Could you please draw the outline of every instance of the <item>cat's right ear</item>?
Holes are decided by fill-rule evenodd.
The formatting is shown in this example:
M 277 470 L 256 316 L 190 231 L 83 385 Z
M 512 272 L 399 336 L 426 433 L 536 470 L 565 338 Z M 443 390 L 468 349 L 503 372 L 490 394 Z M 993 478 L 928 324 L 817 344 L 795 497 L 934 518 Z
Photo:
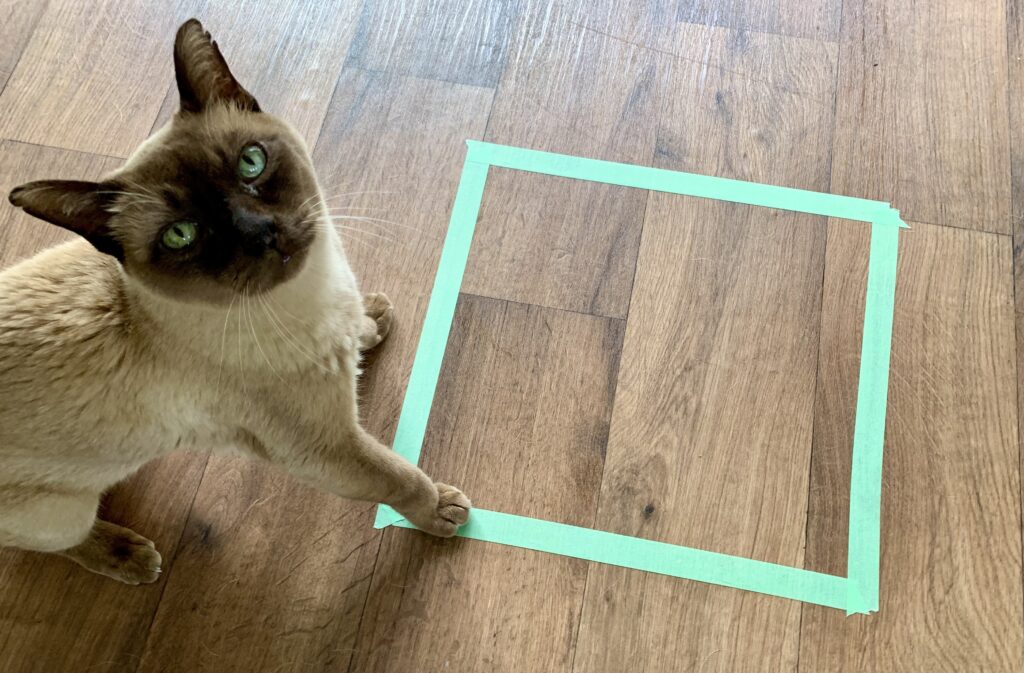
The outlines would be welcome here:
M 198 20 L 190 19 L 180 26 L 175 37 L 174 56 L 175 73 L 180 99 L 180 105 L 183 112 L 198 113 L 212 103 L 228 103 L 246 111 L 259 112 L 260 108 L 254 97 L 239 84 L 232 74 L 216 43 Z
M 10 202 L 31 215 L 83 236 L 99 251 L 123 260 L 124 255 L 122 246 L 112 235 L 109 226 L 112 213 L 109 208 L 113 201 L 113 186 L 90 182 L 61 180 L 46 180 L 27 183 L 13 189 L 9 196 Z

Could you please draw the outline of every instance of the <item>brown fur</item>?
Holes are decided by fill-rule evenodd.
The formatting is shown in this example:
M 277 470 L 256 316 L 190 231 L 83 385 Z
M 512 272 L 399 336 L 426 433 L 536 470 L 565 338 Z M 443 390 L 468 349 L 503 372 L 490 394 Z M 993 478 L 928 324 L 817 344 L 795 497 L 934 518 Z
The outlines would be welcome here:
M 359 426 L 355 389 L 360 351 L 379 345 L 392 326 L 392 306 L 384 294 L 361 296 L 339 239 L 328 218 L 306 146 L 289 125 L 261 111 L 254 98 L 235 81 L 210 37 L 195 20 L 183 24 L 176 39 L 175 60 L 182 107 L 169 124 L 142 145 L 121 169 L 97 183 L 42 181 L 14 189 L 11 201 L 37 216 L 81 234 L 84 239 L 56 247 L 0 273 L 0 544 L 63 554 L 89 569 L 131 583 L 154 581 L 161 561 L 151 543 L 132 532 L 95 518 L 100 494 L 150 460 L 177 449 L 235 447 L 285 467 L 296 476 L 338 495 L 388 503 L 429 534 L 450 536 L 466 521 L 470 503 L 458 489 L 432 482 L 424 473 L 380 444 Z M 183 219 L 198 222 L 200 235 L 186 251 L 171 250 L 160 243 L 166 226 Z M 266 151 L 267 168 L 254 180 L 242 180 L 236 170 L 240 149 L 255 142 Z

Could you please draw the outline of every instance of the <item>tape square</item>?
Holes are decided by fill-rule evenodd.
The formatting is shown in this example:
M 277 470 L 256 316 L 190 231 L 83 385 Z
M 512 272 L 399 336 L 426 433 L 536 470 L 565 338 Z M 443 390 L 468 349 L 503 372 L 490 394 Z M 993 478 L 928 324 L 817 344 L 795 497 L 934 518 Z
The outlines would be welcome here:
M 459 536 L 720 585 L 845 610 L 848 615 L 878 611 L 882 470 L 899 234 L 907 225 L 888 203 L 777 186 L 591 159 L 468 140 L 468 149 L 395 436 L 393 450 L 414 463 L 418 463 L 489 170 L 492 166 L 541 174 L 860 221 L 871 227 L 865 311 L 852 452 L 847 573 L 845 577 L 496 511 L 474 509 Z M 379 505 L 374 527 L 414 527 L 391 507 Z

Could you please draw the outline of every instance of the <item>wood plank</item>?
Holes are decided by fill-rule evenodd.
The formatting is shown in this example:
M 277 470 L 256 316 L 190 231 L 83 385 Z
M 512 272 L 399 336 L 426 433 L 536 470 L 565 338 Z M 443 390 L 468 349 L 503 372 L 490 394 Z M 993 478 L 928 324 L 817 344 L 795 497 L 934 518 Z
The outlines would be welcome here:
M 1001 1 L 964 3 L 956 0 L 910 3 L 882 0 L 845 3 L 836 123 L 832 191 L 892 202 L 906 219 L 1010 234 L 1009 138 L 1007 104 L 1007 73 L 1005 3 Z
M 913 223 L 901 236 L 884 471 L 880 610 L 876 615 L 847 618 L 840 612 L 805 605 L 802 623 L 800 668 L 807 671 L 940 670 L 1020 670 L 1024 663 L 1018 461 L 1011 249 L 1009 238 Z M 865 231 L 834 223 L 829 230 L 820 373 L 808 533 L 807 568 L 841 574 L 845 571 L 848 491 L 835 488 L 849 479 L 853 408 L 849 395 L 857 378 L 851 364 L 859 360 L 863 283 L 848 280 L 863 276 L 868 242 Z
M 824 219 L 806 215 L 653 193 L 648 204 L 620 371 L 597 525 L 599 529 L 794 566 L 802 564 L 825 236 Z M 817 189 L 828 185 L 827 148 L 831 131 L 831 107 L 822 105 L 832 86 L 836 57 L 834 46 L 806 40 L 681 23 L 676 50 L 707 54 L 720 68 L 677 62 L 671 88 L 678 92 L 661 110 L 657 163 L 663 167 Z M 796 667 L 800 605 L 792 601 L 596 564 L 590 570 L 574 669 L 579 670 L 792 670 Z
M 164 584 L 130 587 L 90 573 L 61 558 L 3 548 L 0 552 L 0 668 L 7 670 L 41 671 L 74 670 L 87 664 L 94 671 L 134 671 Z M 106 497 L 102 508 L 106 519 L 132 528 L 152 539 L 163 556 L 165 573 L 174 567 L 175 552 L 206 461 L 206 455 L 179 454 L 150 464 L 126 482 L 118 485 Z M 119 164 L 117 159 L 7 141 L 0 143 L 0 193 L 5 195 L 17 184 L 42 178 L 96 179 Z M 12 207 L 4 197 L 0 203 L 0 269 L 73 236 L 66 231 L 42 222 Z
M 540 0 L 529 5 L 533 11 L 526 10 L 523 14 L 532 18 L 527 23 L 528 29 L 535 31 L 563 31 L 575 26 L 606 35 L 616 40 L 653 49 L 671 51 L 677 16 L 679 0 L 637 0 L 626 3 L 615 0 L 567 0 L 551 3 Z M 542 28 L 537 24 L 543 23 L 553 24 Z M 520 52 L 515 60 L 520 60 L 522 56 Z
M 61 557 L 0 548 L 0 669 L 46 672 L 79 670 L 120 672 L 136 670 L 149 628 L 165 587 L 163 582 L 140 586 L 130 586 L 90 573 Z M 207 456 L 198 454 L 178 454 L 147 464 L 129 480 L 114 487 L 100 507 L 105 519 L 131 528 L 153 540 L 163 557 L 163 575 L 173 572 L 178 545 L 192 501 L 203 474 Z
M 464 485 L 478 507 L 587 526 L 591 526 L 597 502 L 623 326 L 620 321 L 464 295 L 460 300 L 424 447 L 423 467 L 439 479 Z M 406 530 L 389 530 L 375 576 L 355 662 L 355 670 L 569 670 L 587 569 L 583 561 L 473 541 L 437 542 Z
M 255 96 L 263 110 L 286 120 L 296 128 L 310 147 L 314 145 L 326 116 L 328 106 L 355 31 L 358 3 L 313 3 L 300 0 L 273 2 L 266 0 L 249 0 L 245 2 L 213 2 L 205 4 L 196 14 L 217 41 L 235 77 Z M 178 88 L 171 82 L 153 128 L 161 127 L 178 109 Z
M 798 0 L 680 0 L 678 11 L 678 20 L 684 22 L 830 41 L 835 41 L 839 35 L 843 0 L 824 0 L 809 3 Z
M 270 467 L 238 459 L 214 457 L 199 491 L 179 555 L 179 570 L 170 577 L 140 669 L 173 671 L 344 670 L 348 667 L 381 536 L 372 526 L 373 507 L 310 490 Z M 362 416 L 367 428 L 387 442 L 392 437 L 463 158 L 462 139 L 482 132 L 492 95 L 488 90 L 346 69 L 339 82 L 314 159 L 327 194 L 352 193 L 330 203 L 353 208 L 349 212 L 399 222 L 393 225 L 373 222 L 346 222 L 374 235 L 345 231 L 353 266 L 365 289 L 386 291 L 396 304 L 397 326 L 370 365 L 362 386 Z
M 0 44 L 4 44 L 4 49 L 0 53 L 0 91 L 2 91 L 19 60 L 26 44 L 32 36 L 37 23 L 47 5 L 46 0 L 42 0 L 34 2 L 25 2 L 18 0 L 1 0 L 0 5 Z
M 95 3 L 58 2 L 48 5 L 0 99 L 0 137 L 125 158 L 148 133 L 173 76 L 172 51 L 174 32 L 179 24 L 194 13 L 199 0 L 179 0 L 161 7 L 139 0 L 123 2 L 105 0 Z
M 504 68 L 510 36 L 518 15 L 518 3 L 507 0 L 384 0 L 363 3 L 355 39 L 346 64 L 351 67 L 490 88 L 494 88 Z
M 1015 103 L 1024 93 L 1024 3 L 1020 0 L 1008 0 L 1007 20 L 1008 24 L 1009 99 L 1011 103 L 1009 107 L 1010 120 L 1011 196 L 1015 316 L 1016 336 L 1018 446 L 1024 447 L 1024 390 L 1024 325 L 1024 110 Z M 1024 472 L 1024 452 L 1022 452 L 1020 470 Z M 1024 483 L 1022 483 L 1021 501 L 1024 506 Z
M 496 169 L 491 174 L 480 217 L 488 225 L 480 228 L 462 287 L 473 294 L 619 318 L 626 316 L 646 195 L 644 191 Z M 502 78 L 485 139 L 494 142 L 631 163 L 650 163 L 655 141 L 656 104 L 668 68 L 663 55 L 568 22 L 531 16 L 513 48 L 517 58 Z

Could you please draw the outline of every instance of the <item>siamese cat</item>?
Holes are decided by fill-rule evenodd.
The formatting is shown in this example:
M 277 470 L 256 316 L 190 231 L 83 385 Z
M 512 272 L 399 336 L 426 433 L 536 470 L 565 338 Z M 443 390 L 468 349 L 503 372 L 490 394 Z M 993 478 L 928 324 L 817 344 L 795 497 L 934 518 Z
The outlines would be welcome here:
M 188 447 L 234 447 L 283 467 L 296 477 L 339 496 L 388 503 L 423 532 L 451 537 L 467 519 L 471 502 L 456 488 L 436 482 L 368 434 L 358 423 L 356 388 L 361 352 L 379 345 L 392 327 L 393 307 L 384 293 L 361 295 L 330 217 L 304 140 L 285 122 L 265 112 L 232 75 L 218 47 L 197 19 L 182 24 L 175 38 L 174 62 L 181 107 L 168 124 L 143 143 L 121 168 L 97 182 L 46 180 L 20 185 L 9 194 L 11 203 L 36 217 L 82 236 L 0 272 L 0 545 L 65 555 L 91 571 L 131 584 L 154 582 L 160 574 L 161 557 L 149 539 L 96 516 L 101 493 L 154 458 Z

